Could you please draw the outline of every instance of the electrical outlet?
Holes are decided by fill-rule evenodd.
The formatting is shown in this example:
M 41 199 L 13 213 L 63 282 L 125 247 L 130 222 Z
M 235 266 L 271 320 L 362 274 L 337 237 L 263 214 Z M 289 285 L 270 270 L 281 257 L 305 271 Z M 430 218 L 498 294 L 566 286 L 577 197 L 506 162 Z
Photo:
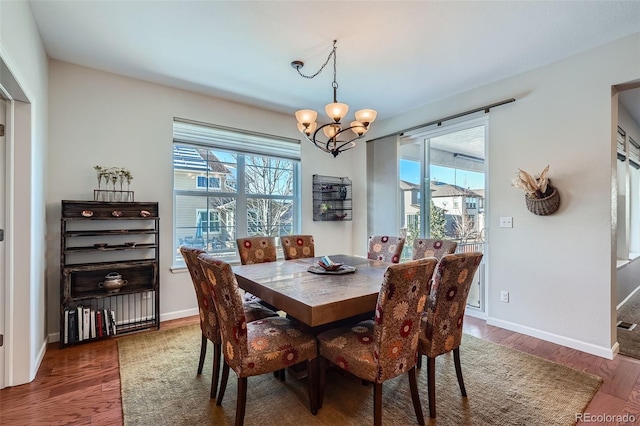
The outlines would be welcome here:
M 513 218 L 511 217 L 500 217 L 500 227 L 503 228 L 513 228 Z
M 500 301 L 505 303 L 509 303 L 509 293 L 510 292 L 502 290 L 500 294 Z

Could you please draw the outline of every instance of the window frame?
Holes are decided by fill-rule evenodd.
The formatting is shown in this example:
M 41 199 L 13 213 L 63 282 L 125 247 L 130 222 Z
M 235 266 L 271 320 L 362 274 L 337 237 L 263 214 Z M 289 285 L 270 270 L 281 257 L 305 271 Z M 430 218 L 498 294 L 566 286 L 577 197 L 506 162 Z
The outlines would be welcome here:
M 230 210 L 226 216 L 224 224 L 218 211 L 218 232 L 222 231 L 223 227 L 231 233 L 230 238 L 226 242 L 226 255 L 230 247 L 234 247 L 235 255 L 224 257 L 227 262 L 234 263 L 240 262 L 235 243 L 235 239 L 249 235 L 249 223 L 247 214 L 248 204 L 251 199 L 260 199 L 281 200 L 291 204 L 291 234 L 299 233 L 301 224 L 301 195 L 300 184 L 301 176 L 298 140 L 297 154 L 277 155 L 265 154 L 265 149 L 262 145 L 265 135 L 259 135 L 256 139 L 255 145 L 263 151 L 249 152 L 245 149 L 237 151 L 229 148 L 229 128 L 224 128 L 226 139 L 217 144 L 214 139 L 205 143 L 200 139 L 196 141 L 187 140 L 184 136 L 177 138 L 174 121 L 173 202 L 174 213 L 173 234 L 173 245 L 177 252 L 180 242 L 177 236 L 186 227 L 177 225 L 178 219 L 178 197 L 184 196 L 202 198 L 206 200 L 204 205 L 210 206 L 209 199 L 214 197 L 230 199 L 235 203 L 235 208 Z M 216 177 L 219 181 L 219 186 L 212 188 L 208 179 L 209 188 L 198 187 L 197 177 L 194 186 L 189 189 L 176 188 L 176 171 L 184 172 L 188 168 L 175 159 L 176 152 L 184 152 L 184 148 L 193 148 L 201 158 L 200 150 L 209 150 L 213 153 L 223 153 L 233 155 L 236 160 L 236 164 L 229 164 L 220 159 L 221 164 L 236 168 L 235 176 L 228 175 L 226 181 L 230 181 L 229 177 L 235 178 L 234 185 L 226 185 L 222 189 L 222 177 Z M 289 163 L 285 168 L 293 174 L 290 189 L 284 194 L 269 194 L 251 193 L 245 186 L 245 170 L 255 165 L 247 165 L 245 159 L 251 156 L 262 157 L 283 161 Z M 178 252 L 173 261 L 173 268 L 181 268 L 185 266 L 184 261 Z M 196 208 L 194 228 L 196 230 L 200 211 L 215 211 L 208 209 Z M 249 138 L 248 133 L 244 131 L 238 131 L 238 136 L 245 141 Z M 206 173 L 205 177 L 210 178 L 210 170 L 200 170 L 199 173 Z M 284 139 L 280 137 L 280 150 L 276 153 L 281 153 Z M 272 162 L 268 161 L 266 166 L 272 166 Z M 210 229 L 212 221 L 206 225 Z M 206 163 L 211 160 L 202 159 Z M 238 146 L 247 147 L 241 144 Z

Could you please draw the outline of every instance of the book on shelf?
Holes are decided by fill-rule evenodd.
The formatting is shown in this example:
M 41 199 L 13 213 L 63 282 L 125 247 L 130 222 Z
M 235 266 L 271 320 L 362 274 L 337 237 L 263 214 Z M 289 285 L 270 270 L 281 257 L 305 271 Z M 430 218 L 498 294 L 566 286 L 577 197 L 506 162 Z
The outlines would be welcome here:
M 64 344 L 68 344 L 69 342 L 69 309 L 65 307 L 64 312 L 64 323 L 62 331 L 61 331 L 63 335 L 63 340 Z
M 107 309 L 103 309 L 103 319 L 104 335 L 109 337 L 110 333 L 110 317 L 109 313 Z
M 68 309 L 68 336 L 69 334 L 68 341 L 70 343 L 74 343 L 78 341 L 77 336 L 77 331 L 78 331 L 76 319 L 77 311 L 76 309 Z
M 96 333 L 97 337 L 103 337 L 104 335 L 103 328 L 104 330 L 103 323 L 103 311 L 101 310 L 97 310 L 96 313 Z
M 78 341 L 82 341 L 84 340 L 83 335 L 83 308 L 80 304 L 76 309 L 77 313 L 76 319 L 77 325 L 77 339 Z
M 91 311 L 89 307 L 83 307 L 83 340 L 89 340 L 91 336 L 90 335 L 90 313 Z
M 90 311 L 90 338 L 92 339 L 96 338 L 96 312 L 93 308 Z
M 110 316 L 110 322 L 112 329 L 112 334 L 115 335 L 116 335 L 116 327 L 115 314 L 114 310 L 110 310 L 109 312 Z

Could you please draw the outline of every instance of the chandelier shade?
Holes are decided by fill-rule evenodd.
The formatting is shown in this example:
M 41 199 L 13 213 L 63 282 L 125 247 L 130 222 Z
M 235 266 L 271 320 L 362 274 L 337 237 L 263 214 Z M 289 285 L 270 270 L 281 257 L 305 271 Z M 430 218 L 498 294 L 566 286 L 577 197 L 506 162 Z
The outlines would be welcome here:
M 337 40 L 334 40 L 332 50 L 322 67 L 313 75 L 304 75 L 300 70 L 305 64 L 298 60 L 292 62 L 291 66 L 303 77 L 311 79 L 318 75 L 333 57 L 334 78 L 332 83 L 333 93 L 333 102 L 326 105 L 325 110 L 326 114 L 331 121 L 325 124 L 317 124 L 317 111 L 305 109 L 296 112 L 295 116 L 298 122 L 297 128 L 310 142 L 323 151 L 332 154 L 335 158 L 340 153 L 356 146 L 356 140 L 362 137 L 369 129 L 370 124 L 376 119 L 377 113 L 374 109 L 364 109 L 355 112 L 355 121 L 350 122 L 349 126 L 343 127 L 341 123 L 349 111 L 349 105 L 337 102 L 337 93 L 338 85 L 336 75 L 336 62 Z M 321 129 L 327 140 L 317 139 Z

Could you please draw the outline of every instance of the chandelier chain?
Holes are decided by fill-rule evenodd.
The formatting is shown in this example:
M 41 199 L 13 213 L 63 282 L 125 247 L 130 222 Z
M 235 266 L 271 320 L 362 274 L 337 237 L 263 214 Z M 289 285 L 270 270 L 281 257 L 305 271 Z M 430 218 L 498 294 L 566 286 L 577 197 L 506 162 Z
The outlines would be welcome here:
M 329 62 L 332 57 L 334 58 L 333 64 L 334 70 L 334 81 L 335 87 L 337 87 L 336 78 L 336 48 L 337 50 L 336 44 L 337 40 L 333 40 L 333 49 L 329 54 L 324 64 L 320 68 L 317 72 L 311 75 L 306 75 L 301 72 L 300 68 L 296 68 L 299 75 L 303 77 L 308 79 L 312 79 L 321 73 L 326 66 Z

